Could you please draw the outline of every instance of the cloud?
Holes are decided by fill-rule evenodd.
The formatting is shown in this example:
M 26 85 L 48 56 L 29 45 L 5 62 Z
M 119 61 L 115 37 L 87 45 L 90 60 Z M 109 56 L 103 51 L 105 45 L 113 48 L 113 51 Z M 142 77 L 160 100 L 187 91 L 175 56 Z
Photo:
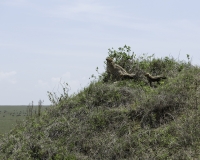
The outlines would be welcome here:
M 69 94 L 71 94 L 75 93 L 83 87 L 88 83 L 88 79 L 84 78 L 86 77 L 81 77 L 74 79 L 73 78 L 70 72 L 67 72 L 63 74 L 59 77 L 52 77 L 49 83 L 51 84 L 51 89 L 56 92 L 61 93 L 62 93 L 63 86 L 64 87 L 66 87 L 66 83 L 68 84 L 67 88 L 69 89 Z
M 11 77 L 17 74 L 15 71 L 8 72 L 4 72 L 0 71 L 0 79 L 4 79 L 10 77 Z
M 12 84 L 16 84 L 18 82 L 14 79 L 12 79 L 8 81 Z
M 51 78 L 51 82 L 56 83 L 63 82 L 61 81 L 66 81 L 71 79 L 71 73 L 69 72 L 67 72 L 63 74 L 59 77 L 53 77 Z
M 84 2 L 80 1 L 75 1 L 72 3 L 68 2 L 62 5 L 56 5 L 52 8 L 49 9 L 44 7 L 43 12 L 52 17 L 60 18 L 68 20 L 71 20 L 85 22 L 91 22 L 97 24 L 108 26 L 112 26 L 138 30 L 145 31 L 150 31 L 160 27 L 160 25 L 158 25 L 148 19 L 145 19 L 142 17 L 131 15 L 129 13 L 123 12 L 121 11 L 120 6 L 110 5 L 106 5 L 96 1 L 88 1 Z M 85 32 L 85 29 L 83 29 L 83 32 Z
M 56 83 L 58 83 L 60 81 L 60 77 L 52 77 L 51 80 L 51 82 Z
M 69 84 L 69 88 L 71 93 L 77 91 L 78 88 L 80 88 L 80 81 L 78 80 L 72 79 L 71 74 L 70 72 L 67 72 L 61 75 L 62 76 L 54 77 L 50 78 L 48 81 L 40 80 L 38 80 L 36 87 L 41 87 L 46 89 L 47 90 L 51 90 L 49 91 L 55 92 L 59 94 L 60 93 L 62 93 L 62 88 L 65 87 L 66 83 Z
M 69 72 L 67 72 L 63 74 L 62 77 L 66 79 L 70 79 L 71 77 L 71 73 Z
M 0 47 L 11 47 L 12 45 L 4 43 L 0 43 Z
M 3 2 L 0 3 L 5 5 L 8 6 L 20 7 L 24 7 L 29 5 L 30 3 L 26 0 L 7 0 Z
M 12 84 L 16 84 L 18 82 L 14 79 L 16 78 L 14 76 L 18 73 L 16 71 L 6 72 L 0 71 L 0 81 L 4 81 L 8 82 Z
M 71 6 L 65 5 L 67 6 L 61 6 L 59 7 L 60 11 L 65 12 L 67 8 L 67 13 L 81 14 L 84 13 L 103 13 L 103 12 L 107 7 L 104 6 L 96 3 L 91 3 L 92 2 L 88 3 L 77 3 Z
M 38 85 L 42 87 L 49 87 L 49 83 L 42 80 L 38 80 Z
M 58 5 L 48 10 L 46 10 L 46 13 L 54 17 L 63 18 L 73 19 L 76 20 L 80 20 L 84 21 L 93 17 L 97 14 L 105 14 L 105 12 L 110 10 L 113 7 L 106 6 L 101 4 L 94 1 L 83 1 L 85 2 L 79 1 L 73 1 L 73 3 L 70 3 L 68 2 L 64 4 L 60 5 Z M 85 19 L 84 19 L 81 17 L 85 15 L 90 15 Z
M 111 25 L 112 26 L 125 28 L 135 30 L 150 32 L 155 31 L 153 32 L 158 32 L 158 31 L 163 33 L 170 32 L 175 27 L 174 31 L 175 30 L 180 28 L 188 31 L 192 29 L 194 26 L 197 31 L 198 31 L 199 25 L 193 25 L 194 22 L 189 21 L 185 20 L 179 19 L 175 21 L 172 20 L 168 21 L 161 21 L 159 22 L 153 19 L 148 18 L 143 15 L 135 15 L 131 14 L 128 12 L 124 12 L 120 6 L 114 5 L 106 5 L 96 1 L 92 1 L 91 0 L 87 1 L 73 1 L 73 3 L 66 2 L 65 4 L 55 6 L 52 8 L 50 10 L 46 8 L 46 14 L 57 17 L 58 18 L 71 19 L 77 21 L 83 21 L 97 23 L 102 24 L 107 26 Z

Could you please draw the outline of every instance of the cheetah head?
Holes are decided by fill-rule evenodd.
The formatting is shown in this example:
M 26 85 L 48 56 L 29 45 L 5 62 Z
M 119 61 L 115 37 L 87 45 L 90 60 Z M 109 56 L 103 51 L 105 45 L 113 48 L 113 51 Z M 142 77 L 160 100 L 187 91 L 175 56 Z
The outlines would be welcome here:
M 106 58 L 107 62 L 113 62 L 113 59 L 110 57 L 108 57 Z

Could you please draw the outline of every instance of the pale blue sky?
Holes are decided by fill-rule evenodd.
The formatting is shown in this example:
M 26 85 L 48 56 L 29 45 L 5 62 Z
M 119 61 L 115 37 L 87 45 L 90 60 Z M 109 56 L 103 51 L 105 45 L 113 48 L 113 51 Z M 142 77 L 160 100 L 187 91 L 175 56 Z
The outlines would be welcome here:
M 200 1 L 196 0 L 139 0 L 74 0 L 1 0 L 0 5 L 0 105 L 28 105 L 32 100 L 36 105 L 39 99 L 44 100 L 44 104 L 50 104 L 47 95 L 47 91 L 56 92 L 60 89 L 59 82 L 67 82 L 71 88 L 70 94 L 79 90 L 89 83 L 89 78 L 92 74 L 96 74 L 95 70 L 98 65 L 100 72 L 104 72 L 104 61 L 108 54 L 108 49 L 113 47 L 116 49 L 125 45 L 131 46 L 132 51 L 137 55 L 144 53 L 154 54 L 158 57 L 163 57 L 171 55 L 175 58 L 186 60 L 186 54 L 190 54 L 193 64 L 200 64 L 200 10 L 199 12 Z

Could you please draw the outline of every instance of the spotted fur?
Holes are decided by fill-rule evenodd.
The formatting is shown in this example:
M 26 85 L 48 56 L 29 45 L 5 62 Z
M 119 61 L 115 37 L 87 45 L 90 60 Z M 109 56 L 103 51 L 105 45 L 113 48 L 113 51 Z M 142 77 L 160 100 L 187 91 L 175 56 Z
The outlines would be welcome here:
M 131 74 L 127 73 L 127 71 L 119 65 L 114 63 L 112 58 L 108 57 L 107 59 L 106 57 L 107 63 L 107 74 L 108 72 L 109 76 L 112 76 L 112 79 L 117 80 L 130 79 L 134 79 L 135 75 L 136 74 Z
M 150 85 L 151 86 L 152 86 L 152 82 L 158 82 L 156 83 L 160 84 L 160 82 L 162 79 L 166 79 L 166 77 L 164 76 L 153 76 L 148 73 L 145 74 L 145 75 L 147 78 Z

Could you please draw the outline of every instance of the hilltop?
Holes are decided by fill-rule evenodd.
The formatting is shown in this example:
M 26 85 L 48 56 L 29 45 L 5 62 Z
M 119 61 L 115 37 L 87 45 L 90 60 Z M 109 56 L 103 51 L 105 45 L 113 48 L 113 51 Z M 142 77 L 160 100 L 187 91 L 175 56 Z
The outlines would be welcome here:
M 69 96 L 67 83 L 63 88 L 63 94 L 58 96 L 54 93 L 49 93 L 49 98 L 52 102 L 52 106 L 40 116 L 30 117 L 26 120 L 20 123 L 12 130 L 7 134 L 2 136 L 0 142 L 0 159 L 33 159 L 44 160 L 48 159 L 57 160 L 74 160 L 78 159 L 83 160 L 92 160 L 97 159 L 101 160 L 142 159 L 199 159 L 200 149 L 200 121 L 199 100 L 200 78 L 200 67 L 191 64 L 189 55 L 187 55 L 188 61 L 183 61 L 177 60 L 172 57 L 156 58 L 153 54 L 152 56 L 144 55 L 137 58 L 134 53 L 130 54 L 130 47 L 125 46 L 117 50 L 109 49 L 108 56 L 112 58 L 118 64 L 124 68 L 130 73 L 135 73 L 137 77 L 133 80 L 126 80 L 114 82 L 105 72 L 94 78 L 89 85 L 77 93 Z M 154 82 L 152 88 L 148 83 L 147 79 L 143 74 L 147 72 L 156 75 L 164 75 L 168 79 L 161 81 L 160 85 Z

